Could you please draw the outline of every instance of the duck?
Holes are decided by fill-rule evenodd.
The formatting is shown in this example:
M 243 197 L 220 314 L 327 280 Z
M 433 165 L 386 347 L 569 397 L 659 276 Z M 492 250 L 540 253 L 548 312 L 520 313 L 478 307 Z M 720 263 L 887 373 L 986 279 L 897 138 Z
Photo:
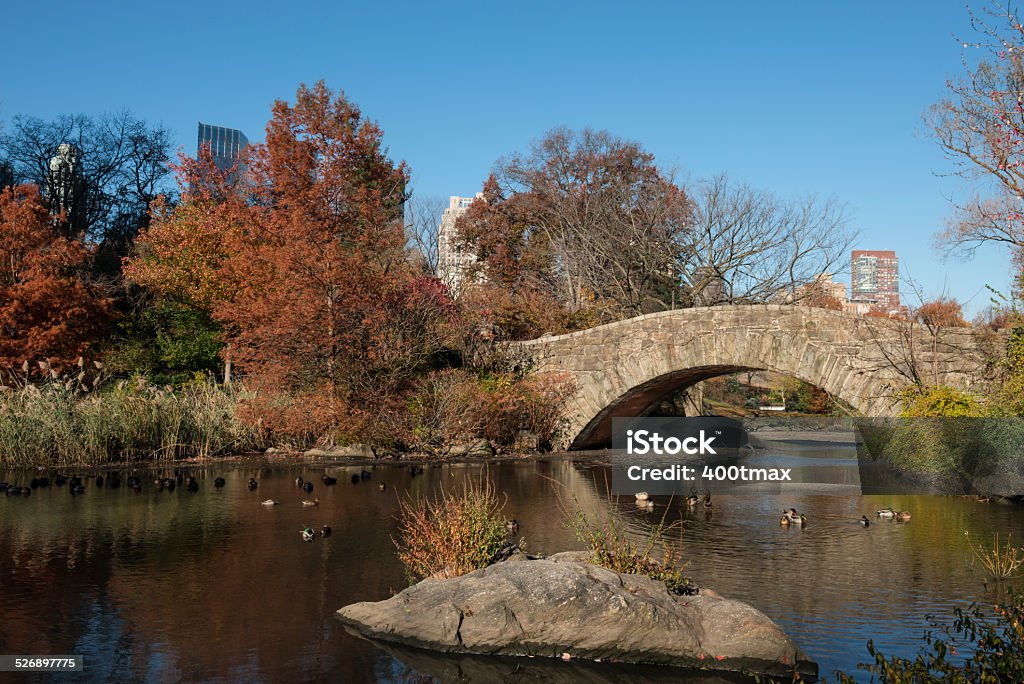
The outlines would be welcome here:
M 82 484 L 82 479 L 77 476 L 69 478 L 68 483 L 70 487 L 75 487 Z
M 351 476 L 351 480 L 352 484 L 359 484 L 361 480 L 360 476 L 358 474 L 354 474 Z
M 865 528 L 870 526 L 870 520 L 864 515 L 862 515 L 862 517 L 859 521 L 860 524 L 865 527 Z
M 321 536 L 323 537 L 327 537 L 331 535 L 332 531 L 331 526 L 324 524 L 321 530 Z
M 895 514 L 896 519 L 899 521 L 909 521 L 912 517 L 910 511 L 902 511 Z
M 298 488 L 302 488 L 304 483 L 304 479 L 301 477 L 297 477 L 295 481 L 295 483 Z
M 167 489 L 169 493 L 174 491 L 177 485 L 175 479 L 171 478 L 167 478 L 164 482 Z
M 337 478 L 333 477 L 323 473 L 322 478 L 321 478 L 325 486 L 329 486 L 337 484 Z
M 805 516 L 797 512 L 795 508 L 791 508 L 787 511 L 784 511 L 784 516 L 792 523 L 804 524 L 800 521 L 806 520 Z
M 635 499 L 640 502 L 648 501 L 649 497 L 649 493 L 645 491 L 642 491 L 635 493 Z
M 188 491 L 193 493 L 198 492 L 199 488 L 198 482 L 194 479 L 196 478 L 190 476 L 187 479 L 187 487 L 186 487 Z
M 509 532 L 515 533 L 519 531 L 520 525 L 516 519 L 511 519 L 513 520 L 507 522 L 506 526 Z
M 302 500 L 302 506 L 307 507 L 317 507 L 319 504 L 319 499 L 318 498 L 311 500 Z
M 386 484 L 382 482 L 378 484 L 378 489 L 381 493 L 386 491 Z
M 364 470 L 363 469 L 360 473 L 361 480 L 362 479 L 371 479 L 372 477 L 372 472 Z
M 261 505 L 266 506 L 275 506 L 279 504 L 278 500 L 268 499 L 261 502 Z
M 709 491 L 705 491 L 703 502 L 703 508 L 708 509 L 712 507 L 711 495 Z
M 306 493 L 310 493 L 313 491 L 314 487 L 313 483 L 308 481 L 303 484 L 302 488 Z
M 255 491 L 258 487 L 258 482 L 254 479 L 256 478 L 249 478 L 248 483 L 248 487 L 250 491 Z
M 786 526 L 788 527 L 791 523 L 791 522 L 788 515 L 784 513 L 781 518 L 780 521 L 780 525 L 782 526 Z
M 5 491 L 7 496 L 17 495 L 21 495 L 27 491 L 31 491 L 31 489 L 16 485 L 8 485 Z
M 878 517 L 889 518 L 895 517 L 896 513 L 892 508 L 883 508 L 885 509 L 880 509 L 875 512 Z
M 307 527 L 300 531 L 303 541 L 310 542 L 314 540 L 316 536 L 316 534 L 312 528 Z
M 685 501 L 687 506 L 692 508 L 697 506 L 700 501 L 700 498 L 694 494 L 686 496 Z
M 226 483 L 225 479 L 222 477 L 217 477 L 214 481 L 214 486 L 218 488 L 224 487 Z
M 126 483 L 129 488 L 135 488 L 141 485 L 141 479 L 135 476 L 131 476 L 127 478 Z

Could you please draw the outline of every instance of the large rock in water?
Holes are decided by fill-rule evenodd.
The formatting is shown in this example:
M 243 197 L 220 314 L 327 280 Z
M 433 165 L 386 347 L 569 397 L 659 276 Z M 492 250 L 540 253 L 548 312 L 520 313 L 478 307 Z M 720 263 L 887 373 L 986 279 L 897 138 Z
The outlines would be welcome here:
M 675 596 L 660 582 L 641 575 L 626 575 L 580 561 L 577 554 L 558 554 L 548 559 L 499 563 L 457 578 L 442 580 L 427 579 L 384 601 L 356 603 L 338 610 L 338 618 L 368 637 L 452 653 L 560 657 L 566 652 L 572 657 L 789 675 L 795 669 L 814 676 L 816 669 L 773 621 L 749 604 L 707 595 Z

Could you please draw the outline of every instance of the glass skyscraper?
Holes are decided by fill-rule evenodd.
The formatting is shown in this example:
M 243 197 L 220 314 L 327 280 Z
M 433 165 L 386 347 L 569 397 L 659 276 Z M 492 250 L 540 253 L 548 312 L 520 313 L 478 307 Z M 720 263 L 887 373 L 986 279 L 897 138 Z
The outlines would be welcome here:
M 210 148 L 213 159 L 218 168 L 225 172 L 238 162 L 240 154 L 248 144 L 248 138 L 239 130 L 198 122 L 198 139 L 197 150 L 208 144 Z M 236 175 L 244 178 L 245 172 L 244 166 L 237 170 Z

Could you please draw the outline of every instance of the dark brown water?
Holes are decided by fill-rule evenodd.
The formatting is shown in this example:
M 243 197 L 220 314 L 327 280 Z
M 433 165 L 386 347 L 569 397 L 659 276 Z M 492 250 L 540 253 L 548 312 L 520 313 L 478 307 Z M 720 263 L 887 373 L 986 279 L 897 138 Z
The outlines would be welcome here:
M 152 479 L 172 471 L 140 471 L 144 490 L 98 488 L 90 481 L 85 495 L 71 496 L 67 486 L 37 489 L 30 497 L 0 497 L 0 654 L 81 654 L 87 666 L 83 675 L 26 675 L 15 681 L 383 681 L 494 681 L 527 663 L 517 680 L 680 681 L 679 675 L 657 669 L 597 667 L 593 664 L 448 657 L 377 647 L 348 634 L 333 616 L 335 609 L 355 601 L 383 599 L 407 584 L 391 542 L 400 493 L 427 494 L 482 474 L 483 465 L 434 466 L 415 478 L 403 467 L 374 466 L 372 478 L 352 485 L 349 477 L 363 468 L 331 469 L 339 484 L 329 488 L 320 482 L 324 466 L 237 463 L 194 470 L 200 491 L 156 492 Z M 775 619 L 827 674 L 837 667 L 850 671 L 867 658 L 865 642 L 871 637 L 885 653 L 911 655 L 918 649 L 928 614 L 950 617 L 953 606 L 997 596 L 970 562 L 969 544 L 999 532 L 1024 540 L 1024 510 L 957 497 L 718 496 L 711 513 L 672 510 L 686 519 L 685 544 L 692 578 L 728 597 L 749 601 Z M 563 485 L 586 505 L 605 506 L 605 465 L 583 457 L 490 465 L 485 473 L 508 498 L 506 514 L 519 520 L 530 553 L 550 553 L 579 547 L 563 524 L 551 480 Z M 617 505 L 639 533 L 661 518 L 666 501 L 660 499 L 654 513 L 638 510 L 629 500 Z M 804 530 L 779 527 L 779 511 L 792 506 L 808 513 L 811 522 Z M 889 506 L 914 512 L 909 524 L 874 521 L 873 510 Z M 298 530 L 327 524 L 334 528 L 331 537 L 303 543 Z M 297 475 L 315 482 L 312 496 L 296 488 Z M 33 473 L 6 473 L 0 479 L 26 483 Z M 311 496 L 321 499 L 318 509 L 302 508 L 300 501 Z M 875 522 L 867 530 L 856 523 L 863 512 Z M 260 480 L 255 493 L 245 487 L 249 476 Z M 268 497 L 282 502 L 271 509 L 259 504 Z M 222 490 L 212 486 L 216 475 L 227 479 Z

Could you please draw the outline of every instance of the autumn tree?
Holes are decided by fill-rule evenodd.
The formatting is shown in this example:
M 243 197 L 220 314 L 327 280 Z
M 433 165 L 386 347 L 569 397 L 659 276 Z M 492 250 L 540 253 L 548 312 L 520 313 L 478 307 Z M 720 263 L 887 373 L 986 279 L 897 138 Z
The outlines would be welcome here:
M 947 297 L 940 297 L 936 299 L 920 304 L 913 312 L 914 319 L 923 324 L 931 331 L 946 327 L 967 327 L 968 323 L 963 317 L 961 305 L 954 299 Z
M 87 351 L 98 335 L 104 331 L 110 313 L 109 302 L 98 289 L 82 280 L 82 272 L 90 256 L 82 244 L 63 235 L 54 229 L 49 210 L 35 186 L 22 185 L 0 190 L 0 369 L 19 367 L 25 362 L 47 361 L 55 366 L 67 364 Z
M 479 256 L 483 276 L 492 282 L 519 283 L 519 291 L 530 291 L 564 309 L 567 315 L 586 318 L 588 313 L 596 314 L 597 322 L 670 308 L 677 279 L 677 265 L 689 216 L 687 195 L 656 167 L 653 156 L 635 143 L 624 141 L 607 133 L 587 129 L 579 132 L 561 128 L 550 131 L 526 152 L 500 160 L 483 190 L 485 198 L 458 223 L 466 248 Z
M 379 127 L 341 94 L 333 95 L 322 82 L 312 87 L 300 86 L 294 103 L 276 101 L 264 144 L 251 146 L 248 159 L 250 196 L 186 192 L 181 205 L 158 213 L 125 271 L 135 280 L 198 307 L 208 307 L 224 329 L 235 359 L 254 383 L 273 393 L 302 393 L 337 419 L 359 413 L 366 416 L 400 396 L 418 367 L 427 364 L 447 339 L 451 304 L 437 282 L 419 275 L 407 259 L 402 207 L 406 199 L 407 170 L 387 157 Z

